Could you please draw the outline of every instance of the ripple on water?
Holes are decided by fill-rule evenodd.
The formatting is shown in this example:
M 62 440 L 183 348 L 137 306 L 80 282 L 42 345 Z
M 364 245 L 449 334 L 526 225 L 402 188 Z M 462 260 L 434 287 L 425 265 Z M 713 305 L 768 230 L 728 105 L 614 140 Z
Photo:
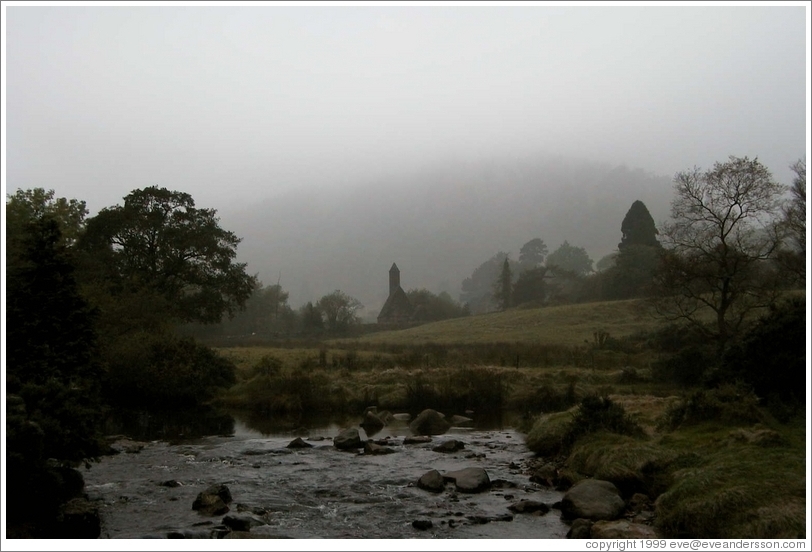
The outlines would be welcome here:
M 261 437 L 242 428 L 231 437 L 217 436 L 175 445 L 164 442 L 150 442 L 139 454 L 122 454 L 105 458 L 84 472 L 89 497 L 100 500 L 104 538 L 164 537 L 170 532 L 199 535 L 220 523 L 222 516 L 207 518 L 190 508 L 198 493 L 214 483 L 226 483 L 233 497 L 230 514 L 240 511 L 262 512 L 267 525 L 252 528 L 250 532 L 270 536 L 307 538 L 563 538 L 568 530 L 556 510 L 542 516 L 523 514 L 512 515 L 507 506 L 521 499 L 531 499 L 551 504 L 561 499 L 561 494 L 537 486 L 515 468 L 533 456 L 524 446 L 522 436 L 512 431 L 484 432 L 467 429 L 437 437 L 425 445 L 388 444 L 396 453 L 377 456 L 335 450 L 328 441 L 308 441 L 315 447 L 307 449 L 285 449 L 291 438 L 282 436 Z M 450 484 L 443 493 L 434 494 L 416 487 L 417 478 L 432 469 L 445 472 L 470 467 L 483 467 L 493 482 L 500 482 L 488 492 L 470 495 L 455 492 Z M 465 442 L 465 449 L 450 454 L 431 451 L 438 443 L 452 438 Z M 417 518 L 432 520 L 432 529 L 420 532 L 411 525 Z M 169 478 L 180 484 L 173 487 L 160 485 Z

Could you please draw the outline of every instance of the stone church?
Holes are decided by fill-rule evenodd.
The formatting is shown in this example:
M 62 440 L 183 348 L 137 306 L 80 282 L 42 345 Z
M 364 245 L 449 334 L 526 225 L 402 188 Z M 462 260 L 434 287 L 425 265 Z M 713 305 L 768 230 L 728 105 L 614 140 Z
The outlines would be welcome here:
M 400 271 L 394 262 L 389 271 L 389 295 L 377 318 L 378 324 L 393 325 L 404 324 L 410 322 L 414 313 L 414 308 L 405 292 L 400 285 Z

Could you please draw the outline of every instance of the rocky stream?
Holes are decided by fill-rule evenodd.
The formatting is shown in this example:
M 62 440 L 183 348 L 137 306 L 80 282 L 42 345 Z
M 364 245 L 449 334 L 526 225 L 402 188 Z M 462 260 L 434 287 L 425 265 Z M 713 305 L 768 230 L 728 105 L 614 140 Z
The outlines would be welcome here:
M 88 498 L 98 506 L 102 538 L 318 538 L 339 539 L 354 538 L 551 539 L 565 538 L 569 528 L 553 505 L 561 501 L 562 493 L 530 481 L 527 469 L 534 455 L 526 448 L 522 434 L 510 428 L 486 429 L 454 425 L 442 434 L 414 439 L 407 420 L 402 417 L 369 434 L 356 425 L 359 441 L 345 449 L 338 448 L 340 434 L 350 426 L 330 424 L 315 429 L 268 433 L 252 428 L 237 418 L 228 432 L 200 437 L 147 440 L 119 437 L 112 446 L 120 452 L 82 469 Z

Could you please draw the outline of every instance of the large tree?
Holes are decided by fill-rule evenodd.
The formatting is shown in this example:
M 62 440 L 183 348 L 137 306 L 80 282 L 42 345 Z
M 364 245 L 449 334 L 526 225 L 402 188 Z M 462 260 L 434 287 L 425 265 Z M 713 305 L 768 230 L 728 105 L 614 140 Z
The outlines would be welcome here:
M 322 297 L 318 302 L 316 307 L 324 316 L 326 327 L 329 331 L 336 332 L 341 332 L 346 330 L 360 321 L 356 311 L 364 307 L 360 301 L 339 290 L 335 291 Z
M 652 218 L 643 202 L 636 200 L 631 206 L 621 224 L 622 239 L 619 245 L 614 265 L 603 276 L 603 296 L 612 299 L 624 299 L 645 294 L 650 286 L 654 272 L 660 259 L 662 247 L 656 237 L 659 233 Z
M 124 198 L 124 205 L 104 209 L 88 221 L 82 247 L 96 263 L 97 273 L 114 294 L 141 294 L 163 310 L 165 315 L 179 322 L 218 323 L 224 314 L 232 315 L 241 308 L 254 289 L 256 279 L 245 273 L 245 264 L 235 262 L 236 249 L 240 239 L 234 234 L 221 228 L 215 210 L 197 208 L 190 194 L 156 187 L 134 190 Z
M 520 274 L 513 287 L 513 294 L 512 298 L 514 306 L 529 303 L 534 305 L 541 306 L 547 300 L 547 291 L 548 267 L 541 266 L 526 271 Z
M 521 247 L 519 257 L 520 264 L 529 269 L 535 268 L 543 264 L 546 256 L 548 253 L 548 249 L 544 241 L 539 238 L 535 238 L 530 240 Z
M 770 259 L 780 242 L 779 226 L 775 219 L 785 187 L 775 182 L 769 171 L 758 160 L 731 156 L 726 163 L 715 163 L 714 167 L 704 172 L 697 168 L 676 174 L 671 212 L 672 221 L 666 224 L 662 233 L 667 251 L 654 277 L 658 288 L 654 304 L 660 314 L 670 320 L 685 320 L 716 341 L 718 354 L 722 353 L 729 339 L 739 331 L 743 324 L 756 309 L 774 304 L 778 294 L 778 280 L 771 271 Z
M 461 287 L 460 302 L 468 306 L 471 313 L 475 314 L 489 312 L 495 307 L 493 291 L 495 284 L 502 270 L 504 261 L 508 258 L 508 254 L 500 251 L 475 269 L 471 276 L 463 280 Z M 517 269 L 510 260 L 511 270 Z
M 637 245 L 655 247 L 659 247 L 660 245 L 657 239 L 658 232 L 653 219 L 645 205 L 641 200 L 634 201 L 624 218 L 621 225 L 622 237 L 621 241 L 618 245 L 618 249 L 622 252 L 627 247 Z
M 84 227 L 84 219 L 88 212 L 84 201 L 64 198 L 56 198 L 54 190 L 47 191 L 42 188 L 37 188 L 26 190 L 18 189 L 14 194 L 7 197 L 6 210 L 6 250 L 9 257 L 21 254 L 22 242 L 30 229 L 29 224 L 33 222 L 42 220 L 47 217 L 53 220 L 58 225 L 60 245 L 71 246 L 75 243 Z
M 580 247 L 571 246 L 566 240 L 556 250 L 549 254 L 546 265 L 549 267 L 556 267 L 563 270 L 571 272 L 579 276 L 584 276 L 593 271 L 592 266 L 593 262 L 589 257 L 585 249 Z

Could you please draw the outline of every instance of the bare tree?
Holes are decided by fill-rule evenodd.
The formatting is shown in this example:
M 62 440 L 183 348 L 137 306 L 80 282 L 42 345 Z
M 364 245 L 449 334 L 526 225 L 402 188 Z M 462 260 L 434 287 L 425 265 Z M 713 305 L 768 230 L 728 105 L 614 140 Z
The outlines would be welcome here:
M 729 339 L 736 334 L 754 310 L 774 304 L 778 295 L 779 282 L 769 260 L 780 243 L 780 226 L 776 218 L 785 187 L 775 182 L 770 173 L 757 159 L 731 157 L 727 163 L 716 163 L 712 169 L 702 172 L 697 168 L 677 174 L 675 178 L 675 196 L 671 206 L 672 221 L 664 226 L 661 236 L 667 249 L 655 276 L 656 290 L 654 304 L 659 314 L 670 320 L 685 320 L 716 341 L 720 354 Z

